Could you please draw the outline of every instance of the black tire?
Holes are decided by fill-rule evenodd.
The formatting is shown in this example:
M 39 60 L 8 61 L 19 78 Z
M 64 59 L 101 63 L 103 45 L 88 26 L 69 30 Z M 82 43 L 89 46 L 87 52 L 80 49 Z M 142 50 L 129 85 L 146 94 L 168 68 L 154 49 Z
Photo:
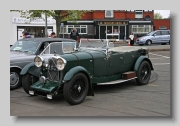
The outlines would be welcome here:
M 166 43 L 161 43 L 161 45 L 166 45 Z
M 151 45 L 153 43 L 149 40 L 147 40 L 146 43 L 146 45 Z
M 86 97 L 88 92 L 89 87 L 89 83 L 87 78 L 83 73 L 79 73 L 77 74 L 69 81 L 64 84 L 63 90 L 63 94 L 65 99 L 68 103 L 72 105 L 76 105 L 82 103 Z
M 22 76 L 20 74 L 20 69 L 19 69 L 14 68 L 10 69 L 10 89 L 13 90 L 18 88 L 21 87 L 22 83 Z
M 143 46 L 145 44 L 140 44 L 138 45 Z
M 23 74 L 22 81 L 22 86 L 25 92 L 30 95 L 29 93 L 30 87 L 30 86 L 38 80 L 38 78 L 28 73 L 24 75 Z
M 138 73 L 137 77 L 139 78 L 136 78 L 137 83 L 140 85 L 145 85 L 149 82 L 151 75 L 151 67 L 148 61 L 142 61 L 138 69 L 137 75 Z

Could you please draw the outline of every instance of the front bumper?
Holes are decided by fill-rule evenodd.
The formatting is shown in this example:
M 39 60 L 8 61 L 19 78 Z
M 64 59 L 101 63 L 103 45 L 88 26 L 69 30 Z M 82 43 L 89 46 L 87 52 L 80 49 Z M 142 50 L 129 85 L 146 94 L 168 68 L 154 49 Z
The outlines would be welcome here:
M 136 44 L 145 44 L 146 42 L 146 40 L 137 39 L 136 42 Z
M 51 93 L 57 89 L 60 85 L 60 84 L 61 83 L 57 82 L 48 81 L 44 84 L 39 81 L 38 81 L 32 85 L 31 84 L 31 88 L 30 86 L 31 90 L 36 91 L 38 91 L 46 93 Z

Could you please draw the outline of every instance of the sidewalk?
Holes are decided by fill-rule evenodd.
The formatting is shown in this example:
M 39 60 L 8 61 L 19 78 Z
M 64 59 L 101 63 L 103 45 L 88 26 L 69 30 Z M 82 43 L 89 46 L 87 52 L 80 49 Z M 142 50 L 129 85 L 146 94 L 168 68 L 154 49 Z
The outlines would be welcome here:
M 145 47 L 149 48 L 150 53 L 151 52 L 158 51 L 170 51 L 170 45 L 165 45 L 157 44 L 153 44 L 149 46 L 146 45 L 140 46 L 136 44 L 133 45 L 136 46 L 141 47 Z M 119 42 L 115 41 L 117 42 L 113 42 L 115 46 L 128 46 L 128 43 L 124 41 L 117 41 Z

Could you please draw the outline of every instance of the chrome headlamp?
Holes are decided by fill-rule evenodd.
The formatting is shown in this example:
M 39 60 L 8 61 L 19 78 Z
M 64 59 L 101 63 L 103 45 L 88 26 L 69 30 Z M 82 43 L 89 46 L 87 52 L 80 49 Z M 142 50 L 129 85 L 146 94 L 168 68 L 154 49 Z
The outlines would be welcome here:
M 56 64 L 58 69 L 61 70 L 63 70 L 66 64 L 66 60 L 60 57 L 58 58 L 57 59 Z
M 35 64 L 37 67 L 41 67 L 43 65 L 44 59 L 42 57 L 38 56 L 37 55 L 34 59 Z

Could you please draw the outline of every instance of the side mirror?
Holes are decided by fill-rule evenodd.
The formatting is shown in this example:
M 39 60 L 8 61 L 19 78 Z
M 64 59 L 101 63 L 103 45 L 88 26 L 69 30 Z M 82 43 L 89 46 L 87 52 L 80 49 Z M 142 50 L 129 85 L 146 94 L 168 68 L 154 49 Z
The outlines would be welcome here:
M 156 34 L 153 34 L 153 36 L 156 36 Z

